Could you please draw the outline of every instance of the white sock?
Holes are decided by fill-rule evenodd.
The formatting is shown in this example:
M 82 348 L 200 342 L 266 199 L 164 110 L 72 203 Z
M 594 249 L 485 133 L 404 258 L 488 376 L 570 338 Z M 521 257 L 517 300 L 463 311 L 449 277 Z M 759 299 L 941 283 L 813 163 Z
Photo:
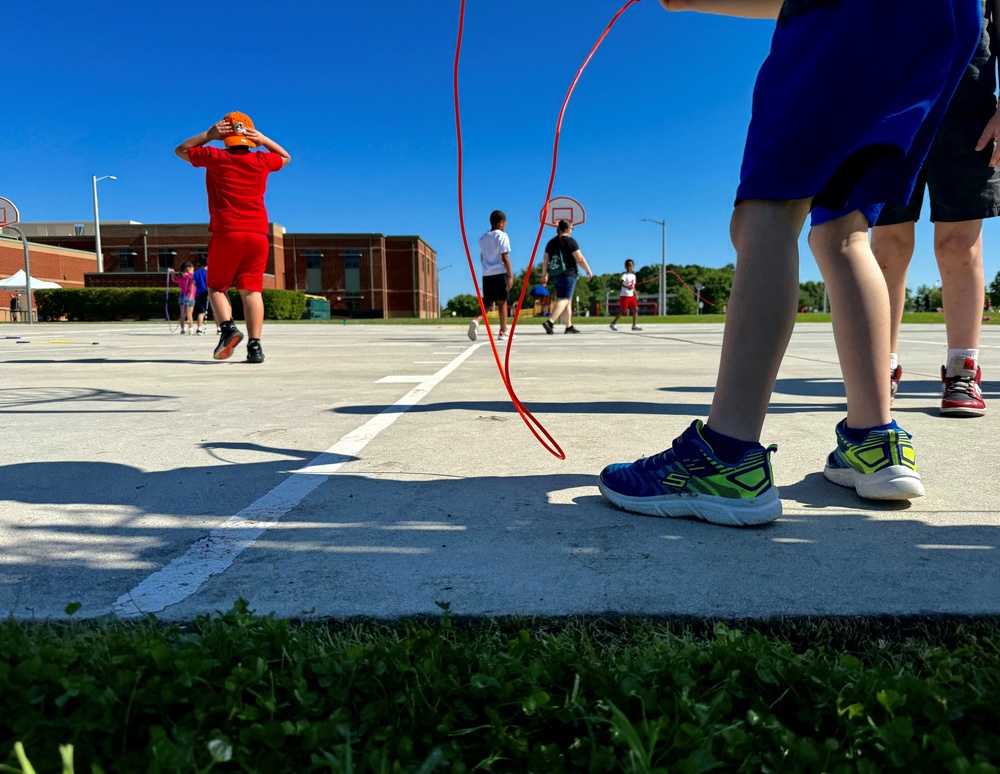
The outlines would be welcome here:
M 975 368 L 978 363 L 978 349 L 958 349 L 948 348 L 947 353 L 947 371 L 950 375 L 952 362 L 959 358 L 964 363 L 964 359 L 972 359 L 975 364 L 971 370 L 975 370 Z
M 898 365 L 898 354 L 894 352 L 890 354 L 890 370 L 894 371 Z

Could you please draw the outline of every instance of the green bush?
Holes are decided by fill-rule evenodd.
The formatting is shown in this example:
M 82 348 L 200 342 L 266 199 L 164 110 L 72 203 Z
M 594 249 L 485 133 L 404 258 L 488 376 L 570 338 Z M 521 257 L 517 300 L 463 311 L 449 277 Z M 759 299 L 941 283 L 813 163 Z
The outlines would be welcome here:
M 158 288 L 76 288 L 67 289 L 38 290 L 34 294 L 39 316 L 47 320 L 62 320 L 79 322 L 164 319 L 166 315 L 164 291 Z M 296 291 L 264 289 L 263 294 L 266 320 L 300 319 L 306 307 L 305 294 Z M 232 288 L 229 292 L 235 319 L 244 319 L 242 301 L 238 291 Z M 178 288 L 170 288 L 168 306 L 170 318 L 175 320 L 179 317 Z
M 156 288 L 73 288 L 35 291 L 35 297 L 39 316 L 49 320 L 66 320 L 71 322 L 88 321 L 143 320 L 163 318 L 165 314 L 165 298 L 163 290 Z M 178 308 L 177 301 L 178 290 L 172 287 L 169 294 L 171 315 L 176 317 Z
M 262 292 L 265 309 L 265 318 L 275 320 L 300 320 L 305 311 L 307 299 L 304 293 L 291 290 L 276 290 L 266 289 Z

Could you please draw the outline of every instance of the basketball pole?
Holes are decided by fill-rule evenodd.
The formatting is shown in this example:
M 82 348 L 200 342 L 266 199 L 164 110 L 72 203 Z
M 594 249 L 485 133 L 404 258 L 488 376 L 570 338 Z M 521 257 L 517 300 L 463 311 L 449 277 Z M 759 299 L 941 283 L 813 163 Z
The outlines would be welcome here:
M 29 243 L 24 233 L 18 228 L 12 225 L 8 225 L 3 227 L 15 232 L 18 234 L 22 242 L 24 252 L 25 274 L 26 274 L 25 283 L 27 298 L 28 323 L 33 325 L 33 310 L 31 284 Z

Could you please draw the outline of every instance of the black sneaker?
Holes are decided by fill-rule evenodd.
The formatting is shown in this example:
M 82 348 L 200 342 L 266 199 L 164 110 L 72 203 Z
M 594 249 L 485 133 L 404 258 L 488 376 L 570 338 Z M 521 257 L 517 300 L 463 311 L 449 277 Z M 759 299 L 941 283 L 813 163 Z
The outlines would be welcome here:
M 545 330 L 546 334 L 551 335 L 554 333 L 553 324 L 549 319 L 545 319 L 542 324 Z
M 565 329 L 564 333 L 569 334 L 577 334 L 581 332 L 574 326 L 570 325 Z
M 223 326 L 221 329 L 219 342 L 216 347 L 213 356 L 216 360 L 222 360 L 227 359 L 232 355 L 233 351 L 243 339 L 243 335 L 235 325 Z
M 264 362 L 265 358 L 260 341 L 252 338 L 248 343 L 247 348 L 247 355 L 246 359 L 248 363 L 260 363 Z

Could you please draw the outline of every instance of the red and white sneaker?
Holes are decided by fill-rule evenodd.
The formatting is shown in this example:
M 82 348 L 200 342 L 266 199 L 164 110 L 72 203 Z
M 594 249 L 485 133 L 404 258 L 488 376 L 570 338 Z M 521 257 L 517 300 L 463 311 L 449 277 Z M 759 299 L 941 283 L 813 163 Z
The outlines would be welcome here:
M 891 370 L 890 374 L 890 405 L 896 396 L 901 379 L 902 371 L 901 366 L 897 365 L 895 369 Z
M 940 414 L 948 416 L 970 417 L 985 415 L 986 408 L 981 389 L 981 370 L 974 359 L 957 357 L 946 367 L 942 366 L 943 395 Z

